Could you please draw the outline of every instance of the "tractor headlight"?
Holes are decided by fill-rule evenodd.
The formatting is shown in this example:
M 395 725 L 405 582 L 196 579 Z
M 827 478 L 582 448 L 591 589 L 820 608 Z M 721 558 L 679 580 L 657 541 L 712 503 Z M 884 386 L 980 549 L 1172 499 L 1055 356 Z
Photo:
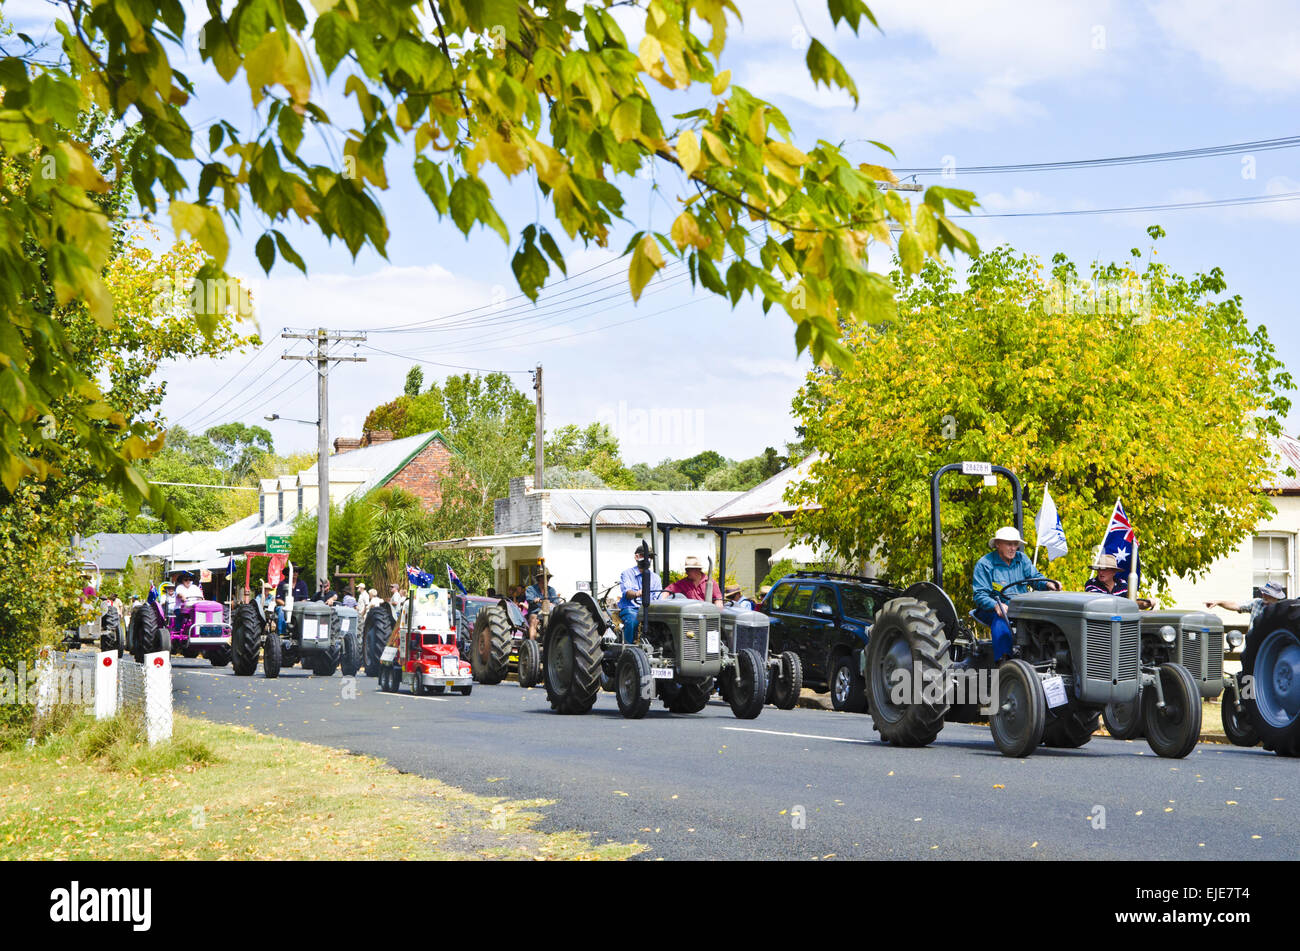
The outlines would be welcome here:
M 1175 628 L 1169 625 L 1164 625 L 1159 630 L 1159 635 L 1165 643 L 1171 644 L 1175 642 L 1177 634 Z
M 1244 637 L 1241 631 L 1234 630 L 1226 632 L 1225 637 L 1227 644 L 1234 650 L 1239 649 L 1244 641 Z

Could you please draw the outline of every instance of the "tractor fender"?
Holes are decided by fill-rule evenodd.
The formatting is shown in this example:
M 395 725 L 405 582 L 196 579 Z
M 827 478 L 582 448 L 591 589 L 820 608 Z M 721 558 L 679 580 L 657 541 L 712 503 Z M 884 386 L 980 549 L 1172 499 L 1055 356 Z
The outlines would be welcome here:
M 952 642 L 958 635 L 958 614 L 952 601 L 943 589 L 932 582 L 922 581 L 912 585 L 903 592 L 903 596 L 916 599 L 929 607 L 944 629 L 948 640 Z
M 598 629 L 602 634 L 611 627 L 611 620 L 603 608 L 589 592 L 579 591 L 568 601 L 580 604 L 590 613 L 595 622 Z

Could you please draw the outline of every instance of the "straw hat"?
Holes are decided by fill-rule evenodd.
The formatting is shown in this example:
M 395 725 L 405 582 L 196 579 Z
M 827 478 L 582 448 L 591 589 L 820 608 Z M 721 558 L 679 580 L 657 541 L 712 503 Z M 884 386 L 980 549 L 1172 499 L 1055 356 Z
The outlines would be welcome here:
M 692 568 L 704 571 L 705 567 L 697 556 L 686 556 L 684 568 L 689 571 Z
M 1023 540 L 1018 530 L 1010 526 L 999 528 L 989 541 L 989 548 L 994 549 L 996 541 L 1005 541 L 1023 544 Z
M 1094 570 L 1111 569 L 1118 570 L 1119 566 L 1116 557 L 1112 554 L 1107 553 L 1098 555 L 1094 560 L 1094 562 L 1090 567 Z

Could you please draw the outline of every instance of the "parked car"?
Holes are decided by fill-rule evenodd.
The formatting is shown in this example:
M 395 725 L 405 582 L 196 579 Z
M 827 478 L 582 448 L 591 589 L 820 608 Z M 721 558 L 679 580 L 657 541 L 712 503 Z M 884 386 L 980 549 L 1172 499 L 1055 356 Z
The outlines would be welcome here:
M 866 712 L 865 683 L 861 673 L 861 653 L 866 644 L 875 615 L 885 603 L 903 592 L 883 580 L 864 576 L 814 571 L 796 571 L 777 582 L 758 608 L 770 617 L 770 652 L 775 656 L 787 651 L 798 654 L 802 665 L 803 684 L 820 693 L 830 691 L 833 709 L 852 712 Z

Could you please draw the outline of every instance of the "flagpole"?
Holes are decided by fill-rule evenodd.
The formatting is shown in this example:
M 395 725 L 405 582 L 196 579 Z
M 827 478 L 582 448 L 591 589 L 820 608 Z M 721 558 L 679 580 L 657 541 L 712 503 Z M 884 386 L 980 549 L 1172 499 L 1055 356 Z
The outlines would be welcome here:
M 1134 531 L 1133 550 L 1129 576 L 1129 595 L 1130 599 L 1135 601 L 1139 598 L 1137 589 L 1139 574 L 1138 568 L 1139 554 L 1139 544 Z

